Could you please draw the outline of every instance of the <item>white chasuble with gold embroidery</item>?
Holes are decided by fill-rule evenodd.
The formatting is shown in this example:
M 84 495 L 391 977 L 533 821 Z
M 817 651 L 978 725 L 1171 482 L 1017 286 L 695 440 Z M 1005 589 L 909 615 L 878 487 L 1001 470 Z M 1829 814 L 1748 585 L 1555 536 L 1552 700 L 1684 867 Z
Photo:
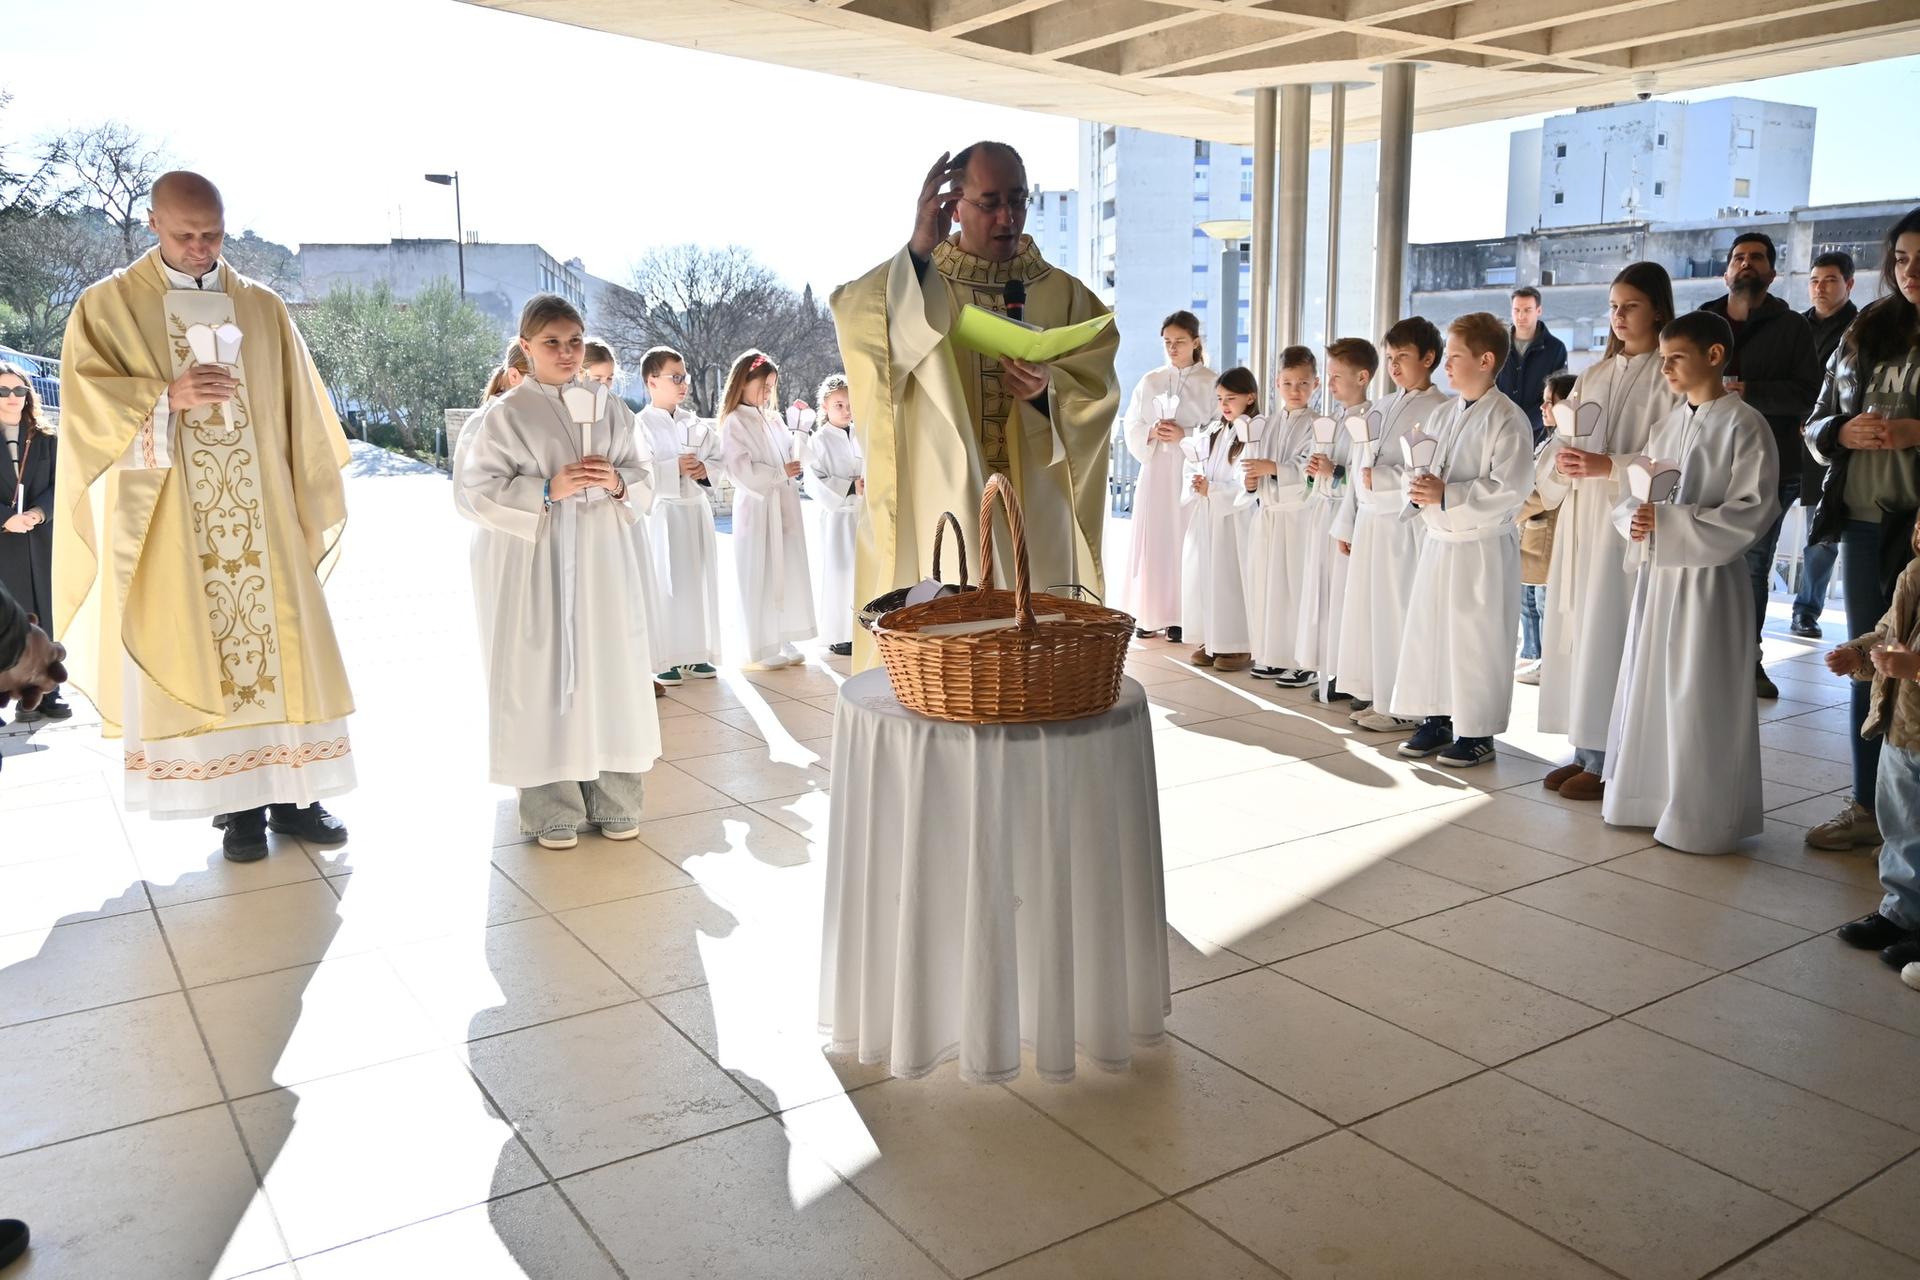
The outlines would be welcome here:
M 75 442 L 73 472 L 62 466 L 62 494 L 74 517 L 56 559 L 56 611 L 74 620 L 66 635 L 79 656 L 75 678 L 100 706 L 107 735 L 123 735 L 128 808 L 161 817 L 201 817 L 278 803 L 307 804 L 350 790 L 356 782 L 344 717 L 352 706 L 317 575 L 345 521 L 338 469 L 346 454 L 344 439 L 281 300 L 224 267 L 197 282 L 165 266 L 156 253 L 84 294 L 68 330 L 65 438 Z M 231 401 L 171 412 L 163 389 L 194 363 L 228 367 L 238 383 Z

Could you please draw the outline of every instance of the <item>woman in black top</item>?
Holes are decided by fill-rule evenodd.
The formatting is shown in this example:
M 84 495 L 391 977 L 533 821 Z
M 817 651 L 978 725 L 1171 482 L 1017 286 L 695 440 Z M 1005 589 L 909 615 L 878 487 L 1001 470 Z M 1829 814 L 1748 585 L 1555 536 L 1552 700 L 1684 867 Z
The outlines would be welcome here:
M 37 617 L 43 627 L 51 630 L 53 613 L 51 569 L 55 439 L 38 421 L 37 400 L 28 377 L 15 367 L 0 364 L 0 581 L 22 609 Z M 73 711 L 57 694 L 42 701 L 36 711 L 23 713 L 24 718 L 43 717 L 59 721 L 70 717 Z

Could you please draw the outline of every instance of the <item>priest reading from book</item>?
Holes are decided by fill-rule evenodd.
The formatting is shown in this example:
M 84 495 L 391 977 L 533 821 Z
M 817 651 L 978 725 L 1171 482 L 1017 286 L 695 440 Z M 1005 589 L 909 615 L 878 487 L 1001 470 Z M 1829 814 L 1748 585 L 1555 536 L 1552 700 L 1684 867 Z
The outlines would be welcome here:
M 911 238 L 894 256 L 836 291 L 831 300 L 854 403 L 854 419 L 866 465 L 867 493 L 856 553 L 855 605 L 922 579 L 929 571 L 934 524 L 945 510 L 971 528 L 989 476 L 1008 475 L 1023 506 L 1034 589 L 1077 583 L 1102 593 L 1101 533 L 1108 486 L 1109 439 L 1120 397 L 1113 366 L 1118 340 L 1109 311 L 1083 282 L 1045 262 L 1024 228 L 1032 193 L 1020 154 L 1004 143 L 981 142 L 934 162 L 920 189 Z M 996 318 L 1011 317 L 1043 331 L 1083 325 L 1079 334 L 1025 334 Z M 856 640 L 856 667 L 873 666 L 875 650 L 864 633 Z M 995 547 L 995 564 L 1011 567 L 1011 548 L 1003 531 Z M 1039 359 L 1016 359 L 1015 348 Z
M 224 216 L 220 193 L 199 174 L 173 171 L 152 188 L 150 225 L 159 243 L 139 260 L 85 290 L 71 312 L 65 336 L 54 558 L 55 629 L 69 648 L 73 682 L 96 703 L 108 738 L 123 737 L 127 807 L 164 818 L 212 817 L 225 831 L 226 857 L 245 862 L 267 855 L 267 828 L 322 845 L 340 845 L 346 832 L 317 802 L 351 789 L 355 780 L 346 726 L 353 700 L 321 584 L 346 521 L 342 474 L 349 448 L 325 390 L 283 300 L 223 261 Z

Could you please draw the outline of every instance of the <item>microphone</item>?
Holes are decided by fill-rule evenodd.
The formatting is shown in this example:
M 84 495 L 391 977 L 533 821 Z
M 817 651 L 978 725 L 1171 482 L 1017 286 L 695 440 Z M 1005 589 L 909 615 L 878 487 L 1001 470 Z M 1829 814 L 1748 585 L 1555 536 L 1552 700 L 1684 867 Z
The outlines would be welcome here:
M 1023 314 L 1026 297 L 1026 290 L 1024 282 L 1018 279 L 1013 279 L 1006 282 L 1003 289 L 1006 316 L 1017 322 L 1023 322 Z

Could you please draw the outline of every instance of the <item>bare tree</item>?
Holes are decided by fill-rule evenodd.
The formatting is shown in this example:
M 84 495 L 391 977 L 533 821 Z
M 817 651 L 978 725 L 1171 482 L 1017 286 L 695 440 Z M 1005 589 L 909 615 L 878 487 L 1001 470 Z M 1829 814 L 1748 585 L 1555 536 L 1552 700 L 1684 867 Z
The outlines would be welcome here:
M 69 205 L 101 210 L 119 231 L 126 260 L 130 260 L 146 247 L 148 234 L 143 214 L 154 182 L 169 164 L 161 149 L 124 122 L 110 121 L 90 127 L 71 131 L 48 143 L 49 152 L 58 152 L 60 178 L 65 182 L 64 198 Z
M 3 339 L 9 344 L 32 353 L 59 355 L 67 318 L 81 291 L 123 263 L 121 243 L 112 226 L 99 212 L 90 210 L 33 214 L 15 210 L 0 214 L 0 300 L 13 310 Z
M 46 202 L 56 173 L 64 161 L 64 151 L 56 141 L 43 147 L 34 155 L 20 156 L 16 147 L 0 142 L 0 215 L 19 213 L 30 214 L 41 211 Z M 0 89 L 0 113 L 11 104 L 12 94 Z
M 824 312 L 780 283 L 775 274 L 738 245 L 717 251 L 689 244 L 651 249 L 634 270 L 630 292 L 607 295 L 599 325 L 623 353 L 636 353 L 654 345 L 668 345 L 682 353 L 692 379 L 694 408 L 705 415 L 715 412 L 720 385 L 736 354 L 751 347 L 764 349 L 783 365 L 783 399 L 811 398 L 813 385 L 803 380 L 812 374 L 788 367 L 798 350 L 793 341 L 805 333 L 808 346 L 818 346 L 817 331 Z

